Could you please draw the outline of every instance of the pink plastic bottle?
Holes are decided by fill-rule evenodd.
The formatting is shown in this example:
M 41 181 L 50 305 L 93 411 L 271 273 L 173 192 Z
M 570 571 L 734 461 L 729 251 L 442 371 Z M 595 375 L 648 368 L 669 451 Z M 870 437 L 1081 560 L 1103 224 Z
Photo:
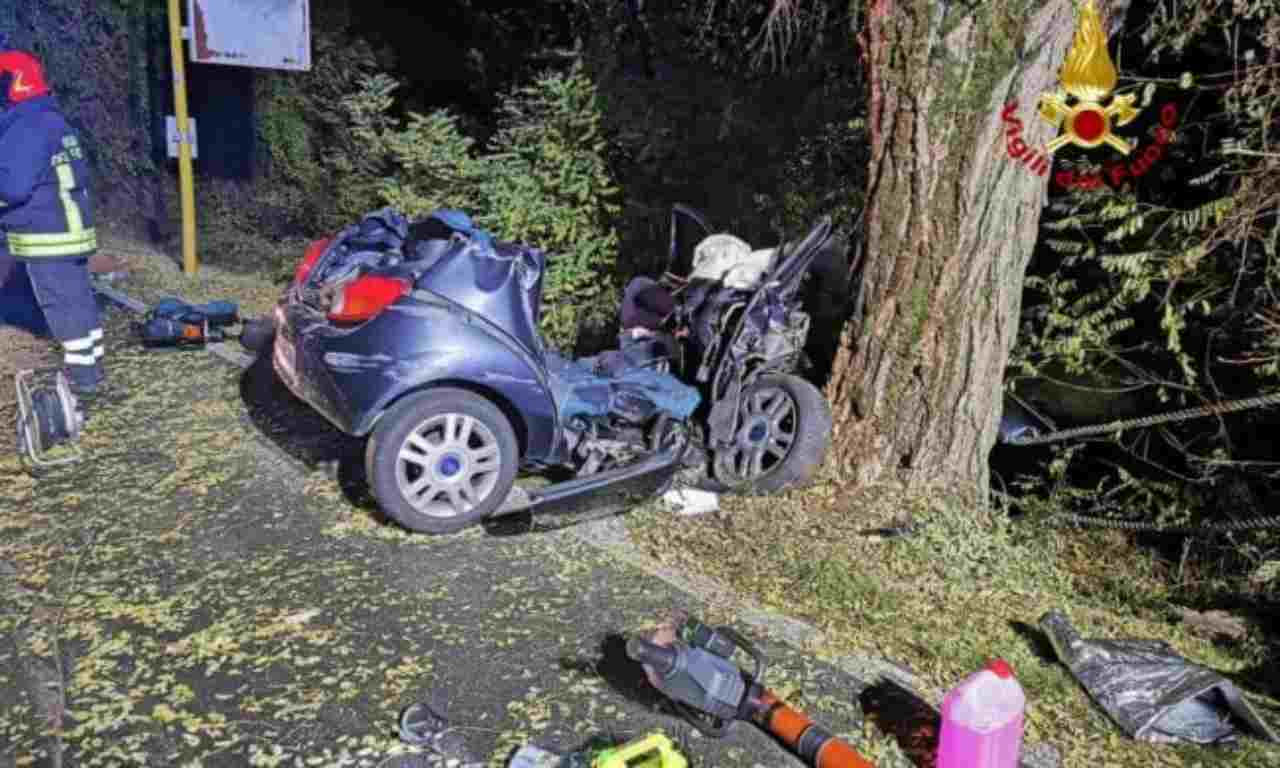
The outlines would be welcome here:
M 1002 659 L 997 659 L 968 677 L 945 696 L 942 706 L 942 723 L 939 741 L 937 768 L 1018 768 L 1024 725 L 1025 693 L 1015 678 L 1009 664 Z

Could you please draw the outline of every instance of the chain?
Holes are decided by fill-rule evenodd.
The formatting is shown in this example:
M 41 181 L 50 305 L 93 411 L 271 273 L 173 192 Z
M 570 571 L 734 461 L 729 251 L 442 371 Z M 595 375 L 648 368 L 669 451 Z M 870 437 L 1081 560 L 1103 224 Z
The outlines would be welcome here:
M 1044 444 L 1076 438 L 1113 433 L 1133 428 L 1144 428 L 1160 424 L 1241 411 L 1254 408 L 1280 404 L 1280 392 L 1260 396 L 1206 405 L 1167 413 L 1057 431 L 1028 438 L 1014 438 L 1009 444 L 1023 446 Z M 1048 524 L 1063 527 L 1070 525 L 1107 528 L 1117 530 L 1194 535 L 1209 535 L 1275 528 L 1280 528 L 1280 515 L 1263 516 L 1249 519 L 1218 522 L 1195 526 L 1164 525 L 1156 523 L 1120 520 L 1103 517 L 1063 513 L 1050 516 Z
M 1280 528 L 1280 515 L 1269 515 L 1245 519 L 1206 523 L 1198 526 L 1167 525 L 1158 523 L 1124 520 L 1105 517 L 1062 512 L 1053 514 L 1041 519 L 1045 525 L 1056 527 L 1094 527 L 1135 532 L 1148 532 L 1187 535 L 1218 535 L 1226 533 L 1237 533 L 1274 528 Z M 886 537 L 913 533 L 912 529 L 868 531 Z M 1010 502 L 1016 501 L 1015 497 L 1003 492 L 992 489 L 990 494 Z M 1017 517 L 1013 520 L 1026 519 L 1030 522 L 1034 517 Z
M 1019 437 L 1010 440 L 1009 444 L 1021 446 L 1038 445 L 1076 438 L 1113 433 L 1132 428 L 1141 428 L 1154 426 L 1160 424 L 1240 411 L 1266 406 L 1280 404 L 1280 391 L 1264 395 L 1245 399 L 1229 401 L 1155 415 L 1115 421 L 1105 424 L 1079 427 L 1026 438 Z
M 1060 513 L 1049 517 L 1049 524 L 1064 527 L 1071 525 L 1106 528 L 1125 531 L 1165 533 L 1187 535 L 1210 535 L 1276 528 L 1280 528 L 1280 516 L 1275 515 L 1205 524 L 1198 526 L 1182 526 L 1122 520 L 1066 513 Z

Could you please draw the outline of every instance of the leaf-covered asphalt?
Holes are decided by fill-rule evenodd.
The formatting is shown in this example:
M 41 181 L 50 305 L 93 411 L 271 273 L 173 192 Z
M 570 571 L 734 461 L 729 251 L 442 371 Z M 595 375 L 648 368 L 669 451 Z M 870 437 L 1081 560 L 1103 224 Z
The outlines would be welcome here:
M 357 460 L 363 446 L 334 432 L 284 392 L 264 364 L 242 371 L 206 353 L 143 350 L 128 335 L 129 314 L 108 313 L 108 366 L 114 395 L 93 417 L 83 441 L 88 460 L 32 480 L 8 452 L 0 461 L 0 766 L 435 765 L 436 758 L 397 756 L 396 716 L 410 702 L 432 699 L 442 706 L 475 760 L 501 767 L 514 748 L 529 741 L 565 751 L 595 736 L 628 738 L 659 728 L 680 741 L 693 766 L 782 766 L 799 764 L 759 730 L 739 723 L 723 741 L 695 737 L 652 692 L 623 653 L 623 637 L 650 626 L 673 606 L 701 610 L 699 601 L 565 531 L 503 535 L 481 529 L 440 539 L 408 534 L 381 520 L 363 489 Z M 861 738 L 854 698 L 859 682 L 784 645 L 768 642 L 774 687 L 801 692 L 807 710 L 836 731 Z M 307 464 L 334 459 L 338 472 L 308 471 Z

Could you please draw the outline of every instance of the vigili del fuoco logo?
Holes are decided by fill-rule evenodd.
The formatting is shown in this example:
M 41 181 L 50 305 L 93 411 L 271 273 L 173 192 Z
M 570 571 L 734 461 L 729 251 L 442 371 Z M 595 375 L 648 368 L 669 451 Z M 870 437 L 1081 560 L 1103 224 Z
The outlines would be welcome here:
M 1064 170 L 1053 175 L 1059 187 L 1089 189 L 1100 187 L 1107 180 L 1118 186 L 1124 179 L 1141 177 L 1162 158 L 1178 119 L 1177 105 L 1172 102 L 1161 105 L 1154 141 L 1137 153 L 1135 144 L 1112 129 L 1130 124 L 1140 114 L 1142 107 L 1135 106 L 1136 94 L 1112 95 L 1118 81 L 1118 73 L 1107 50 L 1105 33 L 1093 0 L 1085 0 L 1078 17 L 1073 41 L 1059 73 L 1059 89 L 1041 96 L 1037 111 L 1040 119 L 1060 129 L 1060 134 L 1041 148 L 1029 147 L 1022 137 L 1023 123 L 1015 116 L 1017 101 L 1008 103 L 1001 113 L 1008 155 L 1036 175 L 1046 175 L 1050 166 L 1050 155 L 1068 144 L 1095 151 L 1104 145 L 1123 157 L 1108 160 L 1101 171 L 1086 175 Z

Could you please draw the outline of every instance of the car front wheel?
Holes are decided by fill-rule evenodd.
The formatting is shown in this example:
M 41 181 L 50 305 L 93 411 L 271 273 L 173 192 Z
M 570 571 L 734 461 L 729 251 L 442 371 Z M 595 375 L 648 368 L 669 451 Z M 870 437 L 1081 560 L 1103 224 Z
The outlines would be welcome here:
M 399 524 L 412 531 L 434 534 L 449 534 L 474 525 L 498 509 L 514 485 L 519 463 L 519 447 L 513 427 L 500 408 L 479 395 L 463 390 L 439 388 L 414 395 L 392 408 L 379 422 L 366 450 L 366 468 L 373 494 L 384 511 Z
M 831 439 L 832 417 L 829 405 L 820 391 L 806 380 L 790 374 L 772 374 L 763 376 L 743 392 L 739 416 L 740 426 L 731 444 L 715 453 L 713 467 L 716 480 L 729 490 L 748 493 L 767 494 L 802 486 L 810 481 L 823 461 Z

